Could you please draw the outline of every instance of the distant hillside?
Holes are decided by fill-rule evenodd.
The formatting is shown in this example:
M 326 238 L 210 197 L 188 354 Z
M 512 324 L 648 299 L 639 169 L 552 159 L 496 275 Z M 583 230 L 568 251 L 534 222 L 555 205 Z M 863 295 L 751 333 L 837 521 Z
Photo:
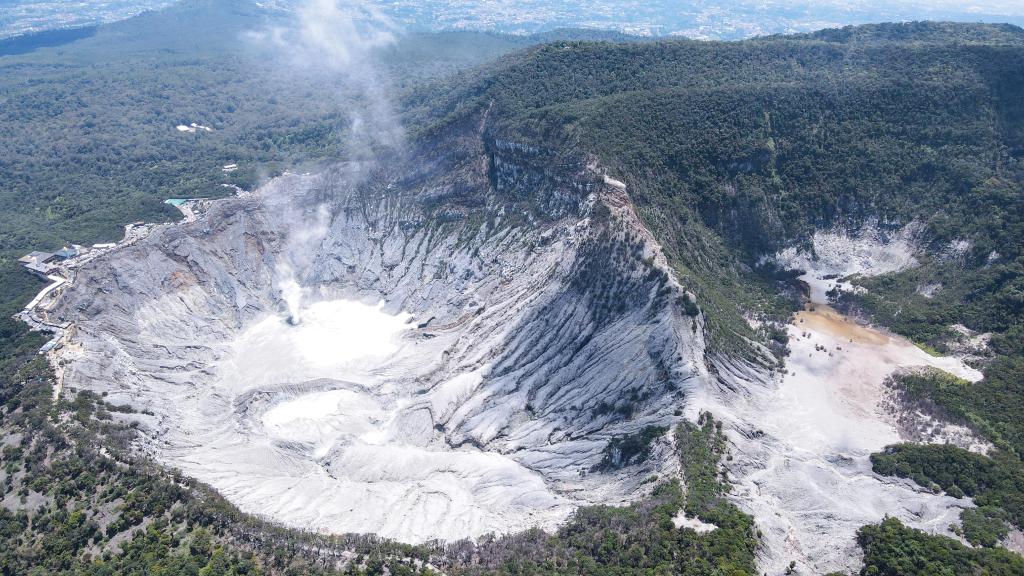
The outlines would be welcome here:
M 805 38 L 844 43 L 876 43 L 887 42 L 946 45 L 953 44 L 1011 44 L 1018 45 L 1024 42 L 1024 29 L 1012 24 L 999 24 L 977 25 L 949 22 L 939 22 L 922 21 L 914 22 L 869 24 L 863 25 L 821 30 L 802 35 L 794 35 L 793 38 Z

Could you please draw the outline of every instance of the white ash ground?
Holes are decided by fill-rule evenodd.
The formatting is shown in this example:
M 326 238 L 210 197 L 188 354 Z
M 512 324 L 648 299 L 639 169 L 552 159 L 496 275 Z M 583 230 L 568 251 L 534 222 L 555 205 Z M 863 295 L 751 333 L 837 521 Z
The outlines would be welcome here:
M 810 251 L 797 247 L 788 248 L 770 258 L 783 268 L 806 271 L 805 279 L 811 287 L 811 302 L 828 303 L 826 292 L 833 289 L 854 290 L 853 286 L 840 279 L 857 274 L 873 276 L 905 269 L 918 265 L 915 257 L 916 239 L 920 232 L 920 225 L 910 224 L 896 231 L 885 232 L 872 225 L 865 226 L 853 236 L 840 230 L 820 231 L 814 233 Z
M 978 375 L 953 360 L 932 358 L 899 338 L 848 323 L 823 306 L 789 328 L 792 340 L 787 376 L 773 375 L 735 358 L 714 358 L 709 373 L 701 320 L 653 304 L 658 288 L 644 283 L 650 272 L 634 261 L 665 261 L 617 182 L 605 182 L 601 197 L 621 225 L 611 236 L 641 238 L 643 248 L 601 274 L 631 307 L 598 321 L 600 293 L 592 293 L 593 277 L 581 282 L 575 264 L 590 245 L 599 259 L 610 254 L 589 218 L 562 208 L 573 198 L 566 191 L 547 199 L 559 216 L 547 224 L 473 229 L 462 224 L 427 226 L 417 207 L 383 195 L 335 210 L 310 242 L 290 242 L 290 222 L 319 222 L 314 177 L 288 175 L 259 192 L 226 201 L 194 221 L 169 228 L 84 269 L 55 310 L 76 324 L 65 377 L 71 386 L 105 392 L 109 401 L 137 407 L 146 451 L 212 485 L 244 510 L 296 527 L 332 532 L 370 532 L 410 542 L 555 527 L 579 504 L 619 504 L 644 496 L 643 478 L 678 476 L 677 456 L 661 442 L 645 467 L 610 475 L 591 473 L 610 437 L 679 421 L 674 412 L 684 402 L 688 418 L 706 409 L 727 422 L 736 454 L 729 471 L 738 482 L 736 497 L 765 533 L 761 569 L 779 573 L 794 559 L 802 569 L 821 572 L 858 566 L 854 530 L 889 514 L 929 531 L 944 532 L 968 501 L 933 495 L 905 481 L 874 476 L 866 456 L 901 437 L 877 406 L 882 379 L 896 368 L 923 364 L 942 367 L 971 379 Z M 788 256 L 806 262 L 813 296 L 825 295 L 825 276 L 898 269 L 913 264 L 911 240 L 846 240 L 840 233 L 815 236 L 817 258 L 794 251 Z M 300 325 L 291 326 L 275 275 L 290 253 L 311 255 L 302 265 Z M 615 404 L 640 391 L 652 392 L 627 420 L 594 409 Z M 715 529 L 680 515 L 676 525 Z
M 906 340 L 878 329 L 859 325 L 826 305 L 825 293 L 835 286 L 834 276 L 883 273 L 914 265 L 910 230 L 888 238 L 873 232 L 853 239 L 840 233 L 819 233 L 814 236 L 814 256 L 791 249 L 775 257 L 786 267 L 807 270 L 802 279 L 809 283 L 813 307 L 796 315 L 795 321 L 788 326 L 790 352 L 784 371 L 770 377 L 736 363 L 721 361 L 719 387 L 688 407 L 688 411 L 709 410 L 731 424 L 730 436 L 737 454 L 728 467 L 738 485 L 734 493 L 743 508 L 753 514 L 765 538 L 759 570 L 779 574 L 794 560 L 798 569 L 817 573 L 857 570 L 861 560 L 854 534 L 858 528 L 889 515 L 928 532 L 953 536 L 948 530 L 971 500 L 932 494 L 904 480 L 873 474 L 868 455 L 905 439 L 880 403 L 885 393 L 884 380 L 896 370 L 920 366 L 937 367 L 974 382 L 982 375 L 956 358 L 934 358 Z M 930 440 L 941 441 L 947 438 L 937 433 Z
M 453 450 L 437 437 L 429 410 L 442 411 L 470 395 L 490 366 L 422 391 L 402 384 L 424 378 L 443 354 L 444 339 L 425 340 L 405 337 L 413 327 L 407 314 L 390 315 L 377 307 L 346 300 L 317 301 L 302 310 L 301 323 L 293 326 L 280 315 L 270 315 L 246 329 L 230 345 L 230 352 L 217 364 L 215 386 L 184 400 L 201 418 L 183 425 L 194 443 L 164 454 L 190 474 L 213 483 L 226 496 L 244 508 L 309 529 L 332 532 L 371 532 L 415 543 L 434 538 L 452 539 L 494 531 L 558 524 L 573 508 L 573 502 L 551 491 L 540 475 L 510 458 L 469 445 Z M 234 398 L 233 410 L 220 399 Z
M 681 509 L 672 519 L 673 525 L 677 528 L 688 528 L 692 529 L 698 533 L 702 534 L 714 531 L 718 528 L 716 525 L 702 521 L 698 518 L 693 517 L 689 517 Z
M 968 364 L 974 366 L 982 365 L 992 358 L 993 354 L 989 347 L 993 333 L 978 333 L 961 324 L 954 324 L 949 327 L 955 332 L 956 336 L 945 344 L 953 355 L 964 360 Z

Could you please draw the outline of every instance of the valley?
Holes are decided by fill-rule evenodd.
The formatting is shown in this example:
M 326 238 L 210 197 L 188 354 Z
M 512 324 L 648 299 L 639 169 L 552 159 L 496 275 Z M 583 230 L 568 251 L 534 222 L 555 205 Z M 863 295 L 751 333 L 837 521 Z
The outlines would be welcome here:
M 867 239 L 829 237 L 822 246 L 815 240 L 816 258 L 803 261 L 801 281 L 807 286 L 809 297 L 804 309 L 795 313 L 787 326 L 789 350 L 781 370 L 767 377 L 733 365 L 690 410 L 713 412 L 731 425 L 736 455 L 726 466 L 737 483 L 735 494 L 742 508 L 759 520 L 767 550 L 777 551 L 761 562 L 760 567 L 782 572 L 795 557 L 797 568 L 814 572 L 853 571 L 862 563 L 854 534 L 860 527 L 890 517 L 931 534 L 954 536 L 949 526 L 955 526 L 961 510 L 972 506 L 969 499 L 956 499 L 873 473 L 869 456 L 896 442 L 911 441 L 955 444 L 980 451 L 987 445 L 967 428 L 937 422 L 926 436 L 909 436 L 890 411 L 904 412 L 902 404 L 887 405 L 887 380 L 894 372 L 934 367 L 972 381 L 981 380 L 982 374 L 956 358 L 931 356 L 907 340 L 880 328 L 864 325 L 829 306 L 826 294 L 837 281 L 825 279 L 837 264 L 859 263 L 845 275 L 884 269 L 888 246 L 876 244 L 863 251 Z M 869 256 L 858 260 L 854 253 L 858 251 Z
M 71 389 L 89 389 L 117 405 L 131 406 L 148 439 L 142 446 L 153 457 L 211 485 L 244 511 L 301 529 L 329 533 L 366 531 L 410 543 L 506 534 L 537 527 L 555 531 L 580 506 L 634 501 L 648 493 L 635 469 L 607 476 L 595 472 L 609 437 L 710 412 L 723 421 L 734 453 L 725 467 L 736 484 L 734 498 L 763 531 L 760 569 L 781 572 L 792 562 L 805 571 L 852 570 L 861 563 L 854 532 L 890 516 L 929 533 L 949 536 L 960 512 L 973 504 L 873 474 L 868 456 L 898 441 L 950 442 L 984 452 L 987 445 L 967 428 L 937 423 L 926 437 L 907 437 L 886 409 L 886 379 L 895 371 L 931 366 L 976 382 L 983 375 L 953 358 L 932 356 L 897 335 L 861 324 L 829 307 L 827 291 L 844 286 L 835 276 L 880 273 L 914 265 L 907 243 L 826 235 L 817 237 L 813 257 L 786 249 L 774 259 L 802 270 L 810 300 L 787 326 L 789 351 L 779 372 L 748 361 L 722 360 L 708 364 L 706 344 L 692 336 L 698 322 L 647 288 L 648 305 L 638 311 L 659 329 L 644 337 L 603 332 L 603 325 L 635 325 L 635 313 L 615 309 L 607 319 L 600 300 L 583 300 L 591 307 L 560 312 L 564 322 L 579 322 L 588 336 L 577 350 L 529 331 L 549 324 L 530 313 L 538 305 L 550 314 L 582 268 L 553 257 L 611 241 L 626 249 L 623 262 L 613 247 L 600 269 L 620 276 L 654 258 L 653 276 L 667 262 L 624 198 L 624 185 L 587 169 L 569 186 L 554 178 L 541 230 L 525 223 L 502 225 L 511 207 L 499 196 L 483 207 L 493 220 L 466 218 L 479 209 L 448 200 L 461 213 L 449 226 L 420 228 L 410 210 L 424 198 L 400 193 L 390 201 L 372 191 L 396 186 L 367 177 L 363 167 L 316 175 L 285 174 L 255 192 L 217 201 L 198 217 L 166 227 L 92 264 L 44 315 L 74 325 L 66 349 L 52 355 Z M 612 426 L 599 405 L 615 410 L 645 356 L 652 376 L 669 361 L 664 400 L 629 407 L 634 418 Z M 499 144 L 488 163 L 510 173 L 535 169 L 531 152 Z M 660 447 L 645 468 L 658 475 L 679 474 L 670 452 Z M 616 375 L 600 387 L 577 388 L 572 381 L 603 373 Z M 547 376 L 568 382 L 548 389 L 535 372 L 552 370 L 541 360 L 560 366 Z M 677 524 L 707 532 L 716 525 L 681 517 Z M 149 261 L 147 272 L 125 274 L 127 261 Z M 630 341 L 647 342 L 642 356 L 627 349 Z M 644 289 L 615 280 L 605 290 Z M 384 166 L 369 170 L 375 177 L 393 172 Z M 524 261 L 519 247 L 533 245 Z M 665 342 L 651 349 L 652 336 Z

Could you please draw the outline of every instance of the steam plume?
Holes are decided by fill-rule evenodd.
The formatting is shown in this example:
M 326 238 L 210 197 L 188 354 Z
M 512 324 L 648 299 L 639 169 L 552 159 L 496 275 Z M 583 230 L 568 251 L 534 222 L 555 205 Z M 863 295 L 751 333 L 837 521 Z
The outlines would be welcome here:
M 305 76 L 305 81 L 336 84 L 337 107 L 348 115 L 348 130 L 342 135 L 351 158 L 369 159 L 382 149 L 401 147 L 404 139 L 402 130 L 389 97 L 390 91 L 377 56 L 380 50 L 395 43 L 399 34 L 397 25 L 377 7 L 365 0 L 305 0 L 296 8 L 292 26 L 269 28 L 249 34 L 249 39 L 263 46 L 272 48 L 282 65 Z
M 297 73 L 307 81 L 338 85 L 336 106 L 348 116 L 347 129 L 339 135 L 345 145 L 347 158 L 356 170 L 360 164 L 372 163 L 383 150 L 394 151 L 404 144 L 404 134 L 390 101 L 388 87 L 377 58 L 379 50 L 396 42 L 398 30 L 392 21 L 370 2 L 359 0 L 305 0 L 296 8 L 291 26 L 269 28 L 249 34 L 249 40 L 271 49 L 288 74 Z M 295 325 L 301 321 L 302 302 L 308 291 L 303 285 L 318 248 L 328 229 L 330 213 L 326 202 L 317 207 L 314 217 L 288 205 L 282 215 L 288 220 L 290 233 L 275 273 L 275 284 L 288 308 L 289 321 Z M 345 178 L 350 184 L 358 178 Z
M 275 269 L 275 284 L 288 309 L 288 321 L 295 326 L 301 322 L 302 302 L 306 294 L 306 289 L 302 285 L 296 270 L 305 271 L 310 268 L 320 243 L 329 229 L 330 213 L 326 204 L 320 204 L 317 208 L 312 222 L 304 225 L 296 223 L 285 244 L 282 260 Z M 299 213 L 294 207 L 286 207 L 285 217 L 288 222 L 304 222 L 309 215 Z

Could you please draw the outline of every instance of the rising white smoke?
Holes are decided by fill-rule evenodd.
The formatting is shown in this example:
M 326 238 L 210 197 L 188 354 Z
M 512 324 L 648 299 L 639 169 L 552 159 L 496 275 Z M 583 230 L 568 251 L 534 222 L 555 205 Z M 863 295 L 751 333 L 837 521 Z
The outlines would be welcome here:
M 270 48 L 282 65 L 300 74 L 303 81 L 333 84 L 339 86 L 336 95 L 338 108 L 349 116 L 347 133 L 341 135 L 352 158 L 368 159 L 383 149 L 399 148 L 404 142 L 404 134 L 389 97 L 390 91 L 378 57 L 381 49 L 393 45 L 401 33 L 396 23 L 371 2 L 364 0 L 303 0 L 296 9 L 290 26 L 276 26 L 249 33 L 246 38 L 265 48 Z
M 367 63 L 369 51 L 395 43 L 396 29 L 392 21 L 371 4 L 357 1 L 323 0 L 309 0 L 297 9 L 301 29 L 300 44 L 297 48 L 306 52 L 297 56 L 308 58 L 312 56 L 316 65 L 334 67 L 340 69 L 363 66 Z
M 286 213 L 285 218 L 289 221 L 302 223 L 294 226 L 286 241 L 281 258 L 275 270 L 275 285 L 287 307 L 289 322 L 294 325 L 301 323 L 302 306 L 308 290 L 301 284 L 301 275 L 311 267 L 320 243 L 328 232 L 330 220 L 330 212 L 326 204 L 321 204 L 317 208 L 312 221 L 307 221 L 309 215 L 297 213 Z
M 345 146 L 347 159 L 355 169 L 370 162 L 383 152 L 392 152 L 402 147 L 405 135 L 389 98 L 390 91 L 378 60 L 380 50 L 394 44 L 399 33 L 397 26 L 372 3 L 364 0 L 303 0 L 295 10 L 289 25 L 272 27 L 249 33 L 247 39 L 270 52 L 286 73 L 303 81 L 337 85 L 335 106 L 348 116 L 347 128 L 339 135 Z M 275 284 L 288 308 L 289 321 L 294 324 L 300 323 L 304 299 L 308 296 L 308 288 L 303 285 L 321 241 L 327 232 L 331 215 L 327 204 L 318 206 L 314 218 L 307 213 L 292 214 L 289 206 L 283 216 L 292 224 L 275 275 Z
M 282 298 L 286 303 L 288 314 L 288 322 L 293 325 L 297 325 L 301 322 L 302 308 L 302 302 L 304 295 L 304 289 L 295 278 L 293 269 L 287 264 L 282 264 L 277 271 L 277 277 L 278 288 Z

